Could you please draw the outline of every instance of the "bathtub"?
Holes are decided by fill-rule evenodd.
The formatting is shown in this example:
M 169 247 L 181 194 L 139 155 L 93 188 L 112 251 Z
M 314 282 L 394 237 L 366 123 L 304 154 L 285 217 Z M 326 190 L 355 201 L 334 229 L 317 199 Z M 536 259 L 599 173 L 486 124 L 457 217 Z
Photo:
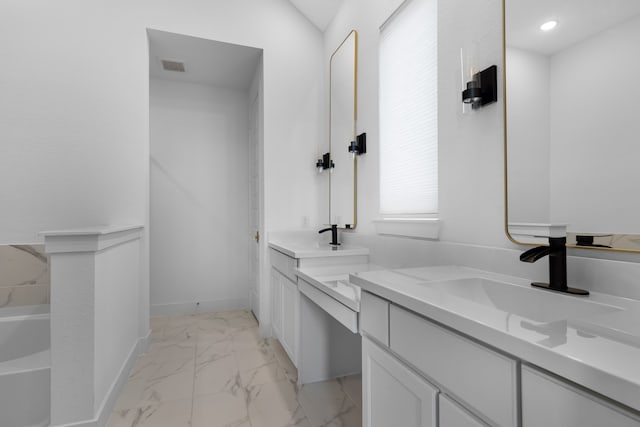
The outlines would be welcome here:
M 0 309 L 0 427 L 40 427 L 49 425 L 50 399 L 50 335 L 48 306 L 27 306 L 8 309 Z

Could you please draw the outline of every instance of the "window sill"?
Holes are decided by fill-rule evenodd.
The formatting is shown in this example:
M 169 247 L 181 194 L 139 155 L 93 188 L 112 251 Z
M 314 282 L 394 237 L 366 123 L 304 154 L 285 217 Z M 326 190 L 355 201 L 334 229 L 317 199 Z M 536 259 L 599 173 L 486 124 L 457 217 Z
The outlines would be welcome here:
M 396 218 L 392 219 L 380 219 L 374 220 L 377 234 L 399 236 L 416 238 L 437 240 L 439 236 L 440 222 L 439 218 Z

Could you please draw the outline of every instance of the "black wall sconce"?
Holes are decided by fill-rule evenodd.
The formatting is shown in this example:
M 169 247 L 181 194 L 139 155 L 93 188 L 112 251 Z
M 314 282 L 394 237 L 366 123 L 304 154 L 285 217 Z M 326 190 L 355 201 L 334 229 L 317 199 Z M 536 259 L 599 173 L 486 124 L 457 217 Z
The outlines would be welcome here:
M 354 159 L 356 155 L 365 154 L 366 152 L 366 133 L 362 133 L 356 137 L 356 141 L 352 141 L 348 147 L 348 151 L 353 155 Z
M 473 110 L 497 101 L 497 66 L 493 65 L 488 68 L 473 75 L 471 81 L 467 82 L 467 88 L 462 93 L 462 102 L 466 104 L 471 104 Z
M 322 173 L 323 170 L 330 169 L 331 172 L 334 167 L 335 167 L 333 160 L 331 160 L 329 151 L 328 153 L 323 154 L 323 157 L 318 159 L 316 165 L 316 166 L 318 173 Z

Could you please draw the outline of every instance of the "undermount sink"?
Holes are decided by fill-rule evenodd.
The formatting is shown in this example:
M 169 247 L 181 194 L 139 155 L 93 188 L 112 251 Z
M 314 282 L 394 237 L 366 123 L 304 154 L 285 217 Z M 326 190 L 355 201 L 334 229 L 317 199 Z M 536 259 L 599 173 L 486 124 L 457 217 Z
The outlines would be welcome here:
M 424 282 L 424 286 L 440 294 L 462 299 L 523 317 L 538 322 L 551 322 L 561 320 L 576 319 L 616 312 L 624 309 L 618 307 L 591 301 L 584 297 L 568 296 L 552 292 L 505 283 L 482 278 L 466 278 L 436 282 Z

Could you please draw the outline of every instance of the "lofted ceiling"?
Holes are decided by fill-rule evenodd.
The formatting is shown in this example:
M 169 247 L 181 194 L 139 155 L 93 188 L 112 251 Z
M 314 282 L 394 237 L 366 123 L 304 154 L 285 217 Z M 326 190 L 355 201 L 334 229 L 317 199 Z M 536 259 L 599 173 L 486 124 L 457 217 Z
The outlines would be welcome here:
M 297 9 L 319 29 L 323 32 L 326 30 L 329 24 L 333 19 L 342 4 L 344 0 L 289 0 Z

